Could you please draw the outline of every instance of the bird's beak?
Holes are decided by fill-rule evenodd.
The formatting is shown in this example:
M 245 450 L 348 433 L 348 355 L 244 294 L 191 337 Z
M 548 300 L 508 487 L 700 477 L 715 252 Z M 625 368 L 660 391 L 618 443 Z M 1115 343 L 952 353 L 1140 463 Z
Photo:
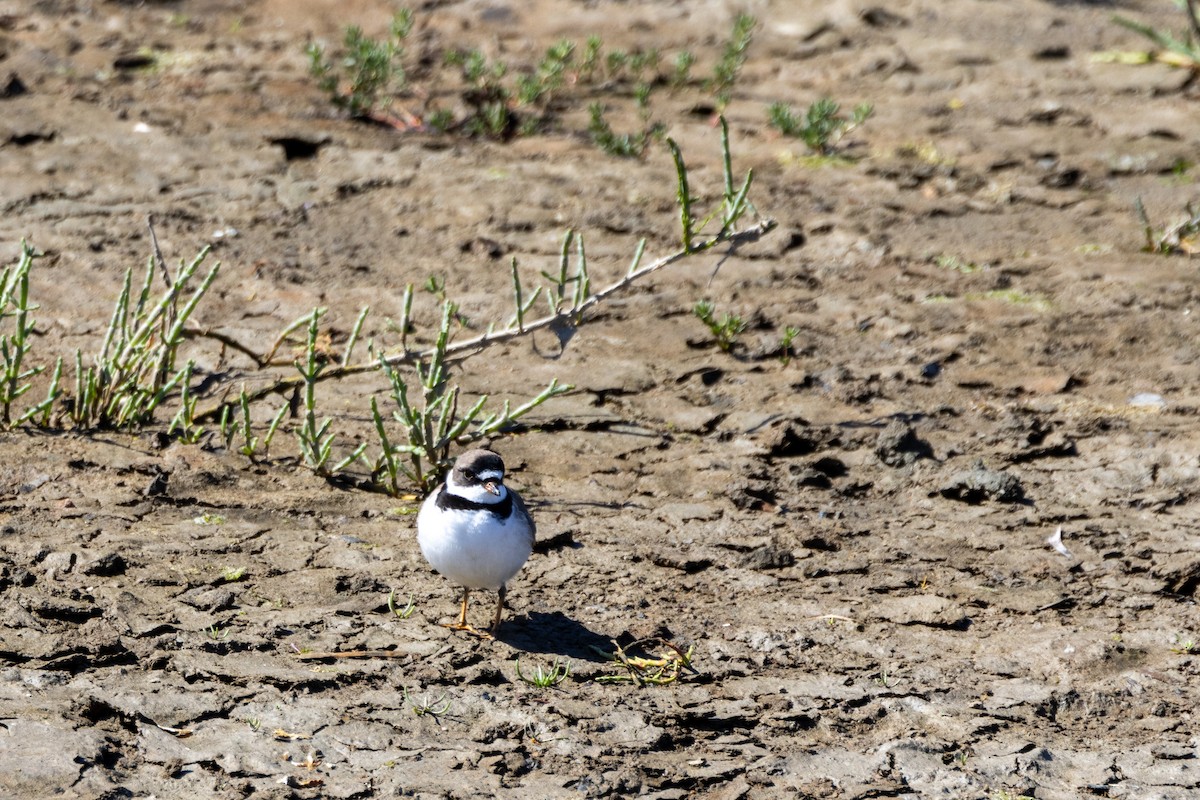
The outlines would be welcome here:
M 498 481 L 488 480 L 483 485 L 485 490 L 494 495 L 499 496 L 500 493 Z

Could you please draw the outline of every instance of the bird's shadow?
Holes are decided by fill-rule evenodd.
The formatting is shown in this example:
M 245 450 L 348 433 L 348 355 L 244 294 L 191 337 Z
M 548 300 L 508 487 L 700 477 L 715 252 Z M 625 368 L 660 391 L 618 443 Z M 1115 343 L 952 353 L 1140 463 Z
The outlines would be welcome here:
M 596 633 L 581 623 L 557 611 L 552 613 L 530 612 L 520 624 L 510 624 L 501 629 L 498 639 L 514 648 L 529 653 L 552 655 L 582 661 L 601 662 L 607 659 L 593 648 L 605 652 L 613 650 L 611 639 Z

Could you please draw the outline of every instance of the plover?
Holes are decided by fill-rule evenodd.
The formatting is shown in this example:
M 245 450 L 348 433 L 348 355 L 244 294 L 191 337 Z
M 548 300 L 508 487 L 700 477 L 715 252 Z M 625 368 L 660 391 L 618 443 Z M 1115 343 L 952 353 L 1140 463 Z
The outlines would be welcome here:
M 418 542 L 424 557 L 438 572 L 463 588 L 461 611 L 457 621 L 445 626 L 491 639 L 499 627 L 506 593 L 506 584 L 522 567 L 530 555 L 535 538 L 535 524 L 520 496 L 503 484 L 505 469 L 501 456 L 488 450 L 476 449 L 460 455 L 445 482 L 424 501 L 417 519 Z M 478 630 L 467 622 L 468 600 L 471 588 L 495 590 L 499 593 L 495 616 L 489 633 Z

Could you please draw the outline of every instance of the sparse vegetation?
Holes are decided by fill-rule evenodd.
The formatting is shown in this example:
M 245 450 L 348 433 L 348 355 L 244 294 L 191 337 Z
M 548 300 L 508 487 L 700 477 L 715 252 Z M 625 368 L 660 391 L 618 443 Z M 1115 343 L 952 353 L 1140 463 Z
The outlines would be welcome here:
M 965 274 L 972 274 L 980 271 L 986 268 L 986 265 L 982 266 L 973 262 L 965 260 L 957 255 L 949 254 L 941 254 L 933 257 L 932 262 L 940 268 Z
M 1195 207 L 1190 203 L 1185 206 L 1186 215 L 1182 220 L 1163 229 L 1158 229 L 1151 223 L 1141 198 L 1135 199 L 1135 211 L 1143 228 L 1144 244 L 1142 249 L 1146 252 L 1165 255 L 1179 254 L 1189 256 L 1200 254 L 1200 206 Z
M 664 685 L 676 682 L 684 673 L 696 672 L 691 663 L 695 647 L 689 646 L 686 650 L 673 643 L 660 638 L 636 641 L 624 647 L 614 642 L 612 652 L 596 648 L 592 649 L 618 668 L 619 672 L 598 676 L 595 680 L 602 683 L 631 683 L 637 685 Z M 666 651 L 661 655 L 646 653 L 645 646 L 658 644 Z
M 746 60 L 757 22 L 754 17 L 743 12 L 735 17 L 730 35 L 723 48 L 721 57 L 714 68 L 708 87 L 716 99 L 718 111 L 723 111 L 729 104 L 732 98 L 732 92 Z
M 746 330 L 748 324 L 739 316 L 725 312 L 718 318 L 715 311 L 715 306 L 710 300 L 700 300 L 693 306 L 693 314 L 706 325 L 719 348 L 724 352 L 731 351 L 736 342 L 738 336 Z
M 644 265 L 645 241 L 638 242 L 626 274 L 599 290 L 593 287 L 583 235 L 570 231 L 564 236 L 557 271 L 543 274 L 549 282 L 527 290 L 517 261 L 511 263 L 514 313 L 507 322 L 458 341 L 453 336 L 472 327 L 446 293 L 445 281 L 433 276 L 425 287 L 441 302 L 441 316 L 432 342 L 417 350 L 410 346 L 414 287 L 406 287 L 399 324 L 387 326 L 399 335 L 398 347 L 371 339 L 366 361 L 353 363 L 353 353 L 363 334 L 370 308 L 359 311 L 339 357 L 325 323 L 326 309 L 318 308 L 289 324 L 262 356 L 228 335 L 188 324 L 219 272 L 216 264 L 195 284 L 208 247 L 171 276 L 156 248 L 138 290 L 127 272 L 99 352 L 90 365 L 77 349 L 73 393 L 62 389 L 62 360 L 54 366 L 46 398 L 22 410 L 16 405 L 46 367 L 32 362 L 29 273 L 36 251 L 24 244 L 19 262 L 0 276 L 0 322 L 11 318 L 14 323 L 0 341 L 5 370 L 0 376 L 0 412 L 6 412 L 9 427 L 24 423 L 48 425 L 63 420 L 80 429 L 141 429 L 153 424 L 156 412 L 170 404 L 174 410 L 166 432 L 189 444 L 213 437 L 252 460 L 263 457 L 291 409 L 300 418 L 292 425 L 300 462 L 319 475 L 334 478 L 360 463 L 369 470 L 364 486 L 399 496 L 409 485 L 425 491 L 438 482 L 449 466 L 451 449 L 514 430 L 523 416 L 572 388 L 552 379 L 542 391 L 521 403 L 508 400 L 491 409 L 487 394 L 465 402 L 454 373 L 463 357 L 541 330 L 553 331 L 564 348 L 591 308 L 664 267 L 724 243 L 737 244 L 755 240 L 775 226 L 767 219 L 739 231 L 739 223 L 752 207 L 747 197 L 754 177 L 749 171 L 740 183 L 733 179 L 727 129 L 722 119 L 723 192 L 717 209 L 698 219 L 683 157 L 674 141 L 666 140 L 677 170 L 677 199 L 680 210 L 680 249 Z M 319 384 L 368 372 L 382 373 L 390 390 L 391 407 L 372 396 L 369 413 L 377 450 L 368 458 L 369 439 L 345 445 L 330 416 L 320 414 Z M 248 391 L 244 382 L 238 393 L 201 408 L 200 403 L 214 391 L 192 357 L 178 367 L 183 342 L 207 338 L 248 357 L 260 369 L 290 365 L 296 372 Z M 276 410 L 263 433 L 254 432 L 253 405 L 275 395 L 293 397 Z M 727 316 L 716 323 L 723 347 L 731 346 L 743 323 Z M 303 330 L 303 338 L 293 358 L 276 357 L 290 337 Z M 151 293 L 156 266 L 168 288 L 157 298 Z M 542 78 L 553 83 L 560 72 L 548 64 Z M 547 314 L 530 320 L 538 303 L 546 304 Z M 564 60 L 570 51 L 563 45 L 553 56 Z M 209 431 L 203 425 L 216 420 L 219 430 Z M 713 221 L 720 226 L 706 234 L 704 229 Z
M 427 693 L 418 699 L 410 694 L 407 687 L 403 687 L 403 696 L 405 701 L 416 716 L 423 716 L 428 715 L 436 718 L 446 714 L 452 706 L 452 701 L 448 699 L 445 693 L 441 694 L 438 698 L 432 699 Z
M 778 351 L 779 351 L 779 358 L 783 365 L 787 366 L 796 354 L 794 347 L 794 342 L 801 332 L 798 328 L 791 326 L 786 326 L 780 340 Z
M 400 128 L 421 127 L 433 131 L 504 140 L 549 131 L 569 109 L 584 108 L 588 111 L 587 134 L 598 147 L 613 157 L 641 158 L 652 143 L 664 139 L 667 125 L 655 120 L 650 100 L 657 87 L 669 86 L 676 92 L 693 85 L 692 72 L 698 56 L 685 49 L 666 60 L 657 48 L 606 49 L 601 36 L 589 35 L 580 43 L 566 39 L 553 43 L 535 64 L 523 67 L 487 53 L 480 47 L 455 47 L 441 53 L 432 72 L 422 69 L 423 86 L 409 86 L 406 41 L 413 29 L 414 15 L 407 10 L 397 13 L 387 37 L 372 41 L 356 26 L 347 27 L 340 50 L 332 57 L 323 45 L 312 41 L 306 48 L 310 72 L 334 105 L 356 118 L 388 122 Z M 709 79 L 703 82 L 703 90 L 711 94 L 719 113 L 730 101 L 748 54 L 757 20 L 744 12 L 736 16 Z M 627 103 L 632 97 L 639 121 L 636 131 L 617 132 L 607 118 L 610 105 Z M 424 106 L 421 110 L 394 107 L 397 97 L 408 97 Z
M 873 106 L 868 103 L 858 104 L 848 116 L 841 112 L 841 105 L 829 98 L 820 98 L 812 103 L 802 116 L 785 103 L 777 102 L 769 106 L 767 111 L 769 124 L 786 136 L 800 139 L 813 152 L 821 156 L 830 156 L 834 154 L 838 144 L 845 136 L 865 123 L 873 114 Z
M 127 272 L 100 350 L 91 366 L 84 366 L 83 354 L 77 349 L 75 356 L 75 392 L 67 399 L 66 414 L 78 429 L 135 429 L 149 423 L 167 398 L 175 396 L 185 378 L 189 378 L 195 367 L 190 363 L 176 370 L 177 353 L 184 340 L 186 324 L 217 276 L 220 264 L 214 265 L 181 307 L 180 299 L 209 253 L 207 246 L 172 278 L 167 272 L 165 262 L 158 261 L 169 289 L 156 301 L 151 302 L 151 289 L 155 271 L 155 259 L 150 260 L 138 293 L 132 293 L 132 270 Z
M 230 3 L 168 31 L 161 4 L 17 4 L 8 38 L 15 119 L 6 122 L 8 245 L 0 269 L 19 267 L 21 235 L 31 237 L 27 295 L 12 282 L 0 335 L 29 344 L 10 378 L 0 579 L 6 601 L 3 795 L 129 795 L 409 796 L 481 793 L 628 797 L 906 794 L 996 800 L 1063 795 L 1186 795 L 1194 778 L 1197 653 L 1194 489 L 1195 255 L 1146 252 L 1132 200 L 1142 191 L 1155 243 L 1200 197 L 1188 112 L 1200 83 L 1177 68 L 1080 65 L 1089 40 L 1152 46 L 1107 18 L 1113 10 L 1177 30 L 1174 6 L 1161 0 L 1096 10 L 1098 3 L 944 4 L 857 4 L 805 14 L 766 3 L 729 106 L 737 158 L 723 182 L 707 81 L 735 11 L 705 15 L 683 3 L 575 4 L 551 19 L 519 4 L 425 4 L 405 45 L 406 88 L 384 90 L 368 124 L 329 104 L 298 52 L 307 28 L 329 37 L 331 61 L 360 6 L 307 15 L 251 5 L 245 31 L 230 38 Z M 437 626 L 461 589 L 423 564 L 414 534 L 421 489 L 439 470 L 409 431 L 485 404 L 448 451 L 457 454 L 480 422 L 533 399 L 555 379 L 577 385 L 478 441 L 501 452 L 540 529 L 534 556 L 509 585 L 499 639 L 490 643 Z M 172 277 L 210 239 L 215 246 L 177 301 L 180 309 L 217 259 L 222 269 L 186 324 L 173 371 L 188 370 L 147 419 L 116 430 L 74 426 L 75 349 L 92 368 L 128 266 L 134 308 L 150 245 L 133 214 L 157 204 Z M 800 114 L 822 92 L 844 104 L 874 100 L 876 114 L 833 149 L 869 162 L 800 171 L 809 148 L 764 126 L 767 105 L 782 98 Z M 480 48 L 488 68 L 504 61 L 503 145 L 471 131 L 461 70 L 442 65 L 445 47 Z M 642 131 L 635 92 L 644 84 L 650 116 L 685 146 L 687 185 L 670 180 L 666 134 L 630 161 L 604 155 L 586 138 L 592 101 L 617 137 Z M 299 435 L 310 359 L 313 419 L 330 440 L 323 478 L 304 463 Z M 979 459 L 997 486 L 1019 477 L 1029 501 L 950 496 Z M 700 299 L 748 324 L 724 355 L 692 306 Z M 549 37 L 572 37 L 559 87 L 536 91 Z M 678 261 L 577 312 L 576 303 L 669 255 Z M 746 211 L 723 244 L 707 245 L 722 232 L 750 163 L 756 167 Z M 140 46 L 168 48 L 157 73 L 112 66 Z M 377 122 L 406 108 L 431 131 L 406 136 Z M 758 220 L 751 202 L 781 218 L 783 232 L 750 244 Z M 384 37 L 392 9 L 372 8 L 367 35 Z M 424 380 L 438 360 L 444 379 L 426 404 Z M 471 621 L 498 603 L 472 591 Z M 146 308 L 169 289 L 156 266 Z M 686 41 L 691 62 L 675 81 L 676 49 Z M 920 305 L 938 291 L 954 305 Z
M 0 334 L 0 357 L 3 361 L 3 368 L 0 374 L 0 423 L 6 428 L 38 417 L 44 421 L 60 391 L 61 359 L 57 363 L 49 394 L 43 402 L 28 409 L 14 422 L 12 415 L 14 403 L 32 387 L 30 380 L 43 371 L 44 367 L 25 368 L 24 359 L 31 347 L 35 323 L 29 313 L 36 308 L 29 305 L 29 272 L 37 256 L 28 242 L 22 241 L 20 258 L 16 266 L 5 269 L 0 276 L 0 323 L 9 318 L 13 320 L 11 333 Z
M 366 37 L 359 26 L 346 27 L 342 51 L 336 59 L 329 59 L 323 46 L 311 42 L 306 48 L 310 73 L 317 78 L 319 87 L 329 95 L 334 105 L 346 109 L 353 117 L 368 117 L 387 110 L 392 94 L 406 86 L 406 75 L 403 61 L 405 53 L 404 42 L 412 30 L 413 18 L 410 10 L 402 9 L 394 15 L 387 39 L 379 41 Z
M 1145 63 L 1156 61 L 1179 67 L 1200 71 L 1200 13 L 1197 0 L 1178 0 L 1179 7 L 1184 11 L 1188 25 L 1188 31 L 1180 38 L 1173 34 L 1116 14 L 1111 18 L 1115 23 L 1138 33 L 1149 39 L 1157 47 L 1155 51 L 1144 53 L 1128 53 L 1102 54 L 1101 59 L 1121 61 L 1125 63 Z
M 401 619 L 407 619 L 411 617 L 415 610 L 414 595 L 410 593 L 407 604 L 404 608 L 397 608 L 395 598 L 395 590 L 393 589 L 389 594 L 387 601 L 387 605 L 390 613 Z
M 1050 299 L 1044 295 L 1037 293 L 1030 293 L 1012 288 L 991 290 L 980 292 L 968 292 L 957 298 L 942 294 L 932 294 L 925 298 L 923 302 L 930 303 L 945 303 L 960 300 L 967 302 L 990 301 L 998 301 L 1019 306 L 1026 306 L 1041 311 L 1048 310 L 1053 307 Z
M 548 669 L 539 664 L 535 671 L 527 675 L 521 669 L 519 655 L 515 663 L 516 676 L 524 683 L 541 688 L 547 688 L 557 685 L 566 679 L 570 674 L 571 665 L 569 660 L 563 661 L 556 659 Z

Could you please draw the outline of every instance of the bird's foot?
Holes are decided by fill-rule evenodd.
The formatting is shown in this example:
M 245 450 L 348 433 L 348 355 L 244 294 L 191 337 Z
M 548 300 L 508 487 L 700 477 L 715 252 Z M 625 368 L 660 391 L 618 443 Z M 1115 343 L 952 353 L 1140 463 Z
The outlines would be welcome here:
M 465 632 L 484 640 L 495 640 L 494 632 L 481 630 L 465 622 L 457 621 L 453 623 L 443 623 L 442 625 L 452 630 Z

